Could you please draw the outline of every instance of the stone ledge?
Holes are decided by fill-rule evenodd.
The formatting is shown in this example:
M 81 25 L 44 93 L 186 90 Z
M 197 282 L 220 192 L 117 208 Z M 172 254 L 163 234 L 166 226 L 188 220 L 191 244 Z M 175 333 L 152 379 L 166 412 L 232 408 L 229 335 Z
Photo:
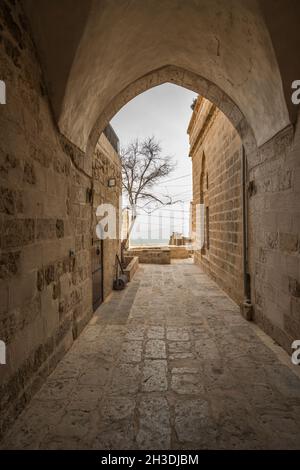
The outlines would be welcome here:
M 125 275 L 126 274 L 128 282 L 129 282 L 132 280 L 135 273 L 138 269 L 139 265 L 139 260 L 137 256 L 132 256 L 134 257 L 129 256 L 125 256 L 125 260 L 130 260 L 128 264 L 124 270 Z
M 177 246 L 173 245 L 175 246 L 170 246 L 170 255 L 171 259 L 186 259 L 190 257 L 190 248 L 188 245 L 178 246 Z
M 164 247 L 147 247 L 143 246 L 141 247 L 137 247 L 131 248 L 128 252 L 128 254 L 134 256 L 138 257 L 139 263 L 144 264 L 170 264 L 171 260 L 170 249 L 168 246 Z

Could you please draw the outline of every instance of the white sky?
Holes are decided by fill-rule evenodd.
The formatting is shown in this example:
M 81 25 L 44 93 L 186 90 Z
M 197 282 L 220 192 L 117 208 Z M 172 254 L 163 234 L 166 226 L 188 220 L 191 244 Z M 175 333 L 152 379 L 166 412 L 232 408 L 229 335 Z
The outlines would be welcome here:
M 112 120 L 111 123 L 120 140 L 120 146 L 124 147 L 137 137 L 141 139 L 154 135 L 161 145 L 163 154 L 172 156 L 177 165 L 175 170 L 153 192 L 158 195 L 165 194 L 172 196 L 174 200 L 184 201 L 171 206 L 164 206 L 152 214 L 150 222 L 147 214 L 141 213 L 137 220 L 132 238 L 169 238 L 171 232 L 176 231 L 189 233 L 189 205 L 192 195 L 192 170 L 191 161 L 189 157 L 189 147 L 187 131 L 188 124 L 192 113 L 191 106 L 193 100 L 197 95 L 190 91 L 172 84 L 165 84 L 149 90 L 136 97 L 121 109 Z M 149 226 L 151 226 L 151 236 L 149 232 Z M 162 232 L 159 228 L 160 223 L 162 227 Z

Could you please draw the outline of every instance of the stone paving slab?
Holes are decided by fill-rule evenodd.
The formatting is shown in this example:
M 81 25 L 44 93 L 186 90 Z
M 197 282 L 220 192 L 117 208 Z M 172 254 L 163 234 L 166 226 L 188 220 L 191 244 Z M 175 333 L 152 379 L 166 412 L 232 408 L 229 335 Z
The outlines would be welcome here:
M 110 299 L 99 308 L 89 324 L 16 422 L 1 444 L 2 449 L 225 449 L 300 449 L 300 377 L 274 351 L 256 330 L 240 316 L 238 307 L 196 266 L 188 262 L 178 262 L 169 266 L 143 265 L 124 291 L 113 293 Z

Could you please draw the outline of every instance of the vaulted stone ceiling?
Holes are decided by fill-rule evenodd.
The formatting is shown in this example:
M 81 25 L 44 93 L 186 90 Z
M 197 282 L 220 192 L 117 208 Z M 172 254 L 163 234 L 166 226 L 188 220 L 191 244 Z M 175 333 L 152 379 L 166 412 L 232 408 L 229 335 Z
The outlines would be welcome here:
M 298 63 L 294 56 L 289 59 L 282 51 L 287 49 L 292 38 L 276 26 L 283 9 L 293 12 L 292 7 L 299 8 L 296 0 L 274 0 L 275 11 L 267 1 L 241 0 L 116 0 L 22 0 L 30 21 L 47 84 L 54 113 L 61 131 L 81 149 L 86 150 L 93 131 L 101 116 L 117 96 L 128 88 L 133 83 L 155 70 L 171 65 L 203 77 L 213 83 L 227 94 L 241 110 L 253 130 L 258 144 L 265 142 L 294 119 L 293 111 L 284 95 L 288 95 L 291 77 Z M 286 78 L 280 67 L 281 61 L 288 73 Z M 287 32 L 293 25 L 285 25 Z M 288 44 L 283 49 L 282 40 Z

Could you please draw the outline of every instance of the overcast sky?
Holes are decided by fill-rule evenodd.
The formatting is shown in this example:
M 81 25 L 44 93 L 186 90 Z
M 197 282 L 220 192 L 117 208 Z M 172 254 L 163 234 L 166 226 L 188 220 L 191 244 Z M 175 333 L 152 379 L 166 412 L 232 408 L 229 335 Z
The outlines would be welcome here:
M 197 95 L 190 91 L 172 84 L 165 84 L 149 90 L 136 97 L 121 109 L 113 119 L 111 123 L 119 138 L 121 147 L 125 147 L 129 142 L 137 137 L 141 139 L 154 135 L 160 142 L 163 154 L 172 156 L 177 165 L 173 173 L 154 190 L 156 195 L 168 194 L 175 200 L 181 199 L 184 202 L 171 206 L 164 206 L 161 210 L 154 212 L 149 223 L 148 215 L 141 214 L 138 218 L 132 238 L 169 238 L 170 232 L 174 230 L 180 232 L 184 231 L 188 236 L 189 222 L 189 204 L 192 196 L 191 161 L 189 157 L 189 147 L 187 131 L 188 124 L 192 113 L 191 106 L 193 100 Z M 162 233 L 158 230 L 162 220 Z M 149 225 L 151 225 L 151 236 L 149 232 Z

